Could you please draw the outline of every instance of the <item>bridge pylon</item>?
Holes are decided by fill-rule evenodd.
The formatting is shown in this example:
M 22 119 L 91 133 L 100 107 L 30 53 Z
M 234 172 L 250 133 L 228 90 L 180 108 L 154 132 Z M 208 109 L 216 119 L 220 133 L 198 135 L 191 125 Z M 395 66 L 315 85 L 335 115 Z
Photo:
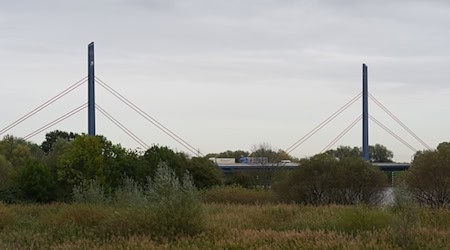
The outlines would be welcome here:
M 88 135 L 90 136 L 94 136 L 96 135 L 95 114 L 95 74 L 94 51 L 94 42 L 91 42 L 88 46 Z
M 362 158 L 367 161 L 369 161 L 369 137 L 368 133 L 369 129 L 368 118 L 369 118 L 368 103 L 368 69 L 366 64 L 363 64 L 362 67 L 362 85 L 363 90 L 362 99 L 362 114 L 363 112 L 362 119 Z

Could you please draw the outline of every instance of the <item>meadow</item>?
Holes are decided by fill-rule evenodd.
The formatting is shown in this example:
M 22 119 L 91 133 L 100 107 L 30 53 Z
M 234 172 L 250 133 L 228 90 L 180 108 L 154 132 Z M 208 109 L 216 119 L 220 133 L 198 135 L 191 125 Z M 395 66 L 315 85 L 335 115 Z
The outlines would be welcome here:
M 7 249 L 147 249 L 367 249 L 450 249 L 450 209 L 405 208 L 387 208 L 360 206 L 308 206 L 289 204 L 274 204 L 269 202 L 258 204 L 243 204 L 235 203 L 203 203 L 201 220 L 192 223 L 196 228 L 189 228 L 173 233 L 167 233 L 168 228 L 160 227 L 174 222 L 167 222 L 168 218 L 159 216 L 147 209 L 136 207 L 119 207 L 96 204 L 32 204 L 12 205 L 0 204 L 0 249 Z

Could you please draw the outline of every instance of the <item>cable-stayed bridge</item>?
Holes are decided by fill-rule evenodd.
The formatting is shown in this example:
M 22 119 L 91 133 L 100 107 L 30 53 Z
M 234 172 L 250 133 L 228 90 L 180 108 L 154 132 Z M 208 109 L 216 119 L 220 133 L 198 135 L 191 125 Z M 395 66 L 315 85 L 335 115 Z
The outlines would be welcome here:
M 142 139 L 135 133 L 128 129 L 126 125 L 107 111 L 107 107 L 101 106 L 95 101 L 95 88 L 99 86 L 141 117 L 146 121 L 176 142 L 192 155 L 199 156 L 204 156 L 200 150 L 163 124 L 105 82 L 95 75 L 94 50 L 94 42 L 88 45 L 88 76 L 81 79 L 48 100 L 11 123 L 7 125 L 0 130 L 0 136 L 4 135 L 20 124 L 61 99 L 82 86 L 88 85 L 88 101 L 84 102 L 60 117 L 23 136 L 26 141 L 80 112 L 88 109 L 88 134 L 92 136 L 96 134 L 96 110 L 126 134 L 144 149 L 149 149 L 149 144 Z M 381 128 L 414 153 L 419 151 L 368 112 L 368 101 L 370 100 L 387 114 L 426 149 L 431 148 L 383 104 L 368 91 L 368 67 L 363 63 L 362 78 L 363 91 L 355 96 L 323 121 L 283 151 L 289 154 L 293 152 L 317 133 L 329 124 L 337 117 L 358 101 L 362 99 L 362 113 L 356 116 L 354 120 L 340 133 L 321 150 L 321 153 L 325 152 L 330 149 L 362 120 L 363 124 L 362 139 L 362 156 L 365 161 L 369 159 L 368 151 L 369 145 L 369 120 Z M 382 170 L 391 171 L 404 170 L 409 168 L 409 163 L 373 163 L 379 166 Z M 241 165 L 241 169 L 246 168 Z

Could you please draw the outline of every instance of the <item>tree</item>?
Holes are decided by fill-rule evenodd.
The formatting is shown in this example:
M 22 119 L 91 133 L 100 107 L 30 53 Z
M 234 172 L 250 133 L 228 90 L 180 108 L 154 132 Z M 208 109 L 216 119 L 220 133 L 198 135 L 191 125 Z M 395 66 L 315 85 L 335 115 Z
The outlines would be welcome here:
M 70 142 L 71 141 L 73 141 L 78 134 L 72 132 L 68 132 L 57 130 L 56 130 L 46 134 L 44 143 L 43 141 L 40 147 L 46 153 L 47 153 L 51 150 L 54 143 L 60 138 Z
M 143 159 L 145 164 L 140 166 L 139 173 L 140 178 L 149 176 L 153 177 L 158 166 L 162 162 L 166 163 L 177 175 L 180 179 L 187 171 L 193 176 L 194 183 L 197 188 L 205 188 L 222 184 L 223 180 L 222 174 L 216 165 L 206 158 L 199 158 L 195 157 L 190 160 L 184 153 L 176 153 L 167 147 L 153 146 L 144 153 Z M 146 180 L 139 179 L 141 183 Z
M 69 200 L 72 189 L 72 185 L 68 185 L 68 183 L 63 179 L 58 180 L 58 171 L 62 155 L 71 150 L 72 144 L 68 141 L 62 138 L 56 138 L 58 139 L 54 142 L 50 151 L 45 154 L 42 160 L 42 163 L 47 166 L 51 173 L 52 177 L 55 181 L 55 189 L 53 194 L 56 200 L 60 201 Z
M 145 183 L 147 176 L 153 177 L 159 164 L 162 162 L 164 162 L 173 169 L 179 178 L 184 175 L 187 169 L 188 162 L 187 155 L 180 153 L 176 153 L 172 150 L 167 147 L 161 147 L 155 145 L 148 149 L 144 154 L 142 158 L 145 164 L 141 165 L 139 169 L 138 180 L 141 183 Z
M 356 158 L 361 157 L 361 152 L 360 148 L 356 147 L 344 146 L 340 146 L 335 149 L 331 149 L 325 152 L 325 154 L 329 155 L 337 159 L 342 160 L 346 158 Z
M 450 145 L 447 141 L 438 145 L 437 150 L 430 150 L 418 152 L 415 157 L 411 165 L 410 169 L 403 177 L 408 189 L 418 201 L 418 202 L 424 206 L 435 207 L 450 207 Z
M 384 146 L 379 144 L 377 144 L 373 146 L 369 146 L 369 154 L 370 162 L 392 162 L 393 154 L 393 152 L 389 150 Z
M 15 170 L 10 162 L 2 155 L 0 155 L 0 200 L 9 202 L 17 200 L 17 191 L 15 186 L 14 185 Z
M 55 182 L 50 171 L 47 166 L 43 164 L 36 161 L 29 161 L 25 167 L 20 172 L 17 178 L 17 183 L 19 190 L 21 194 L 25 199 L 40 202 L 46 202 L 54 200 L 53 191 L 55 187 Z
M 369 162 L 392 162 L 393 152 L 389 150 L 384 146 L 380 144 L 374 145 L 369 145 Z M 339 146 L 338 148 L 329 150 L 324 153 L 334 157 L 339 160 L 347 158 L 362 157 L 362 149 L 357 147 L 343 146 Z
M 240 158 L 248 156 L 250 154 L 248 151 L 238 150 L 234 151 L 228 150 L 227 151 L 219 153 L 206 154 L 205 158 L 235 158 L 235 162 L 239 162 Z
M 13 166 L 15 168 L 19 168 L 24 166 L 28 160 L 41 160 L 42 153 L 37 145 L 28 142 L 20 138 L 14 137 L 15 136 L 6 135 L 0 142 L 0 154 L 4 156 Z
M 382 196 L 383 190 L 387 183 L 387 178 L 380 170 L 360 158 L 347 158 L 343 160 L 339 160 L 328 154 L 320 154 L 308 159 L 302 159 L 300 163 L 300 167 L 290 172 L 285 173 L 286 177 L 274 183 L 273 188 L 277 195 L 283 200 L 289 202 L 293 201 L 299 203 L 316 205 L 335 204 L 342 204 L 346 205 L 359 203 L 372 204 L 379 202 Z
M 223 175 L 219 168 L 212 162 L 206 158 L 201 158 L 195 157 L 190 160 L 187 169 L 192 176 L 195 186 L 200 189 L 207 188 L 223 184 Z
M 57 172 L 59 182 L 60 181 L 64 181 L 71 185 L 78 184 L 83 180 L 97 179 L 101 184 L 105 184 L 106 180 L 106 177 L 104 173 L 104 166 L 105 158 L 103 154 L 103 150 L 102 139 L 96 135 L 96 137 L 84 135 L 75 138 L 69 150 L 63 153 L 58 163 Z

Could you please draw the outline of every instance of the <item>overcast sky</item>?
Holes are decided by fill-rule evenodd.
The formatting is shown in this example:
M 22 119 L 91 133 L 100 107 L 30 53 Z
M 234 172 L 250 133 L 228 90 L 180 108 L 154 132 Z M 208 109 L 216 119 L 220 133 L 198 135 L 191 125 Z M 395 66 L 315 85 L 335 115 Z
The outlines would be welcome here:
M 1 129 L 87 75 L 87 44 L 95 41 L 96 75 L 205 154 L 237 149 L 250 150 L 253 144 L 268 142 L 276 149 L 285 149 L 311 130 L 361 91 L 361 63 L 369 65 L 369 91 L 433 149 L 441 141 L 449 141 L 450 115 L 450 2 L 435 0 L 381 0 L 377 1 L 345 0 L 230 0 L 226 1 L 204 0 L 144 0 L 12 1 L 0 0 L 0 81 Z M 182 147 L 97 86 L 97 103 L 150 144 L 166 145 L 182 152 Z M 87 86 L 84 86 L 7 133 L 22 137 L 87 101 Z M 318 153 L 355 119 L 362 113 L 360 101 L 291 153 L 297 157 L 309 156 Z M 392 150 L 397 161 L 409 161 L 414 152 L 371 122 L 369 144 L 381 143 Z M 97 112 L 97 132 L 128 148 L 138 148 L 137 144 Z M 369 113 L 419 150 L 424 148 L 371 101 Z M 87 111 L 83 111 L 45 132 L 56 129 L 78 132 L 87 132 Z M 361 121 L 335 145 L 361 146 Z M 44 132 L 31 139 L 38 144 L 44 140 Z

